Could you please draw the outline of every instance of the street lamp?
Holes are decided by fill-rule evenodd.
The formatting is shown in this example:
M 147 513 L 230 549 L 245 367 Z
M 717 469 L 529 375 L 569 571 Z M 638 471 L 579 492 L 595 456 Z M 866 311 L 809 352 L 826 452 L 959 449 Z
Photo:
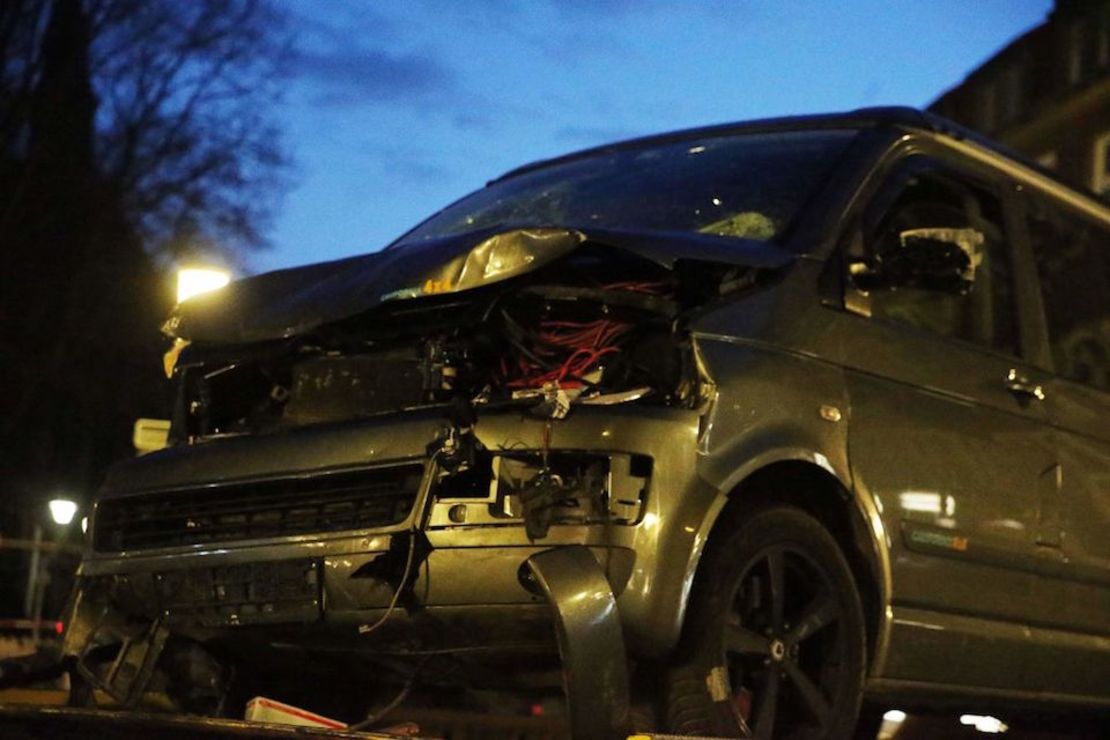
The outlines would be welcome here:
M 77 503 L 71 500 L 58 498 L 49 501 L 48 506 L 53 520 L 57 525 L 64 526 L 68 526 L 72 521 L 78 508 Z
M 32 620 L 33 626 L 32 645 L 37 646 L 39 638 L 39 626 L 41 619 L 46 586 L 50 579 L 50 565 L 54 554 L 46 556 L 46 563 L 42 562 L 41 552 L 44 548 L 42 524 L 34 523 L 30 564 L 24 604 L 25 614 Z M 71 499 L 58 497 L 48 501 L 47 505 L 52 521 L 62 530 L 61 537 L 55 536 L 54 549 L 65 539 L 66 530 L 75 517 L 79 505 Z
M 179 269 L 177 275 L 177 302 L 180 303 L 194 296 L 216 290 L 225 286 L 230 282 L 230 273 L 225 270 L 198 267 Z

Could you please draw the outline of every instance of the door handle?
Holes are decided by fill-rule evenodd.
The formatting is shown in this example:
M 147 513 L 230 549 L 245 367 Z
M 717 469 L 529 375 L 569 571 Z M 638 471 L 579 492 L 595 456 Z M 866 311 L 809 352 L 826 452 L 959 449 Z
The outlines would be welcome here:
M 1010 369 L 1006 377 L 1004 385 L 1006 389 L 1015 395 L 1040 400 L 1044 400 L 1045 396 L 1042 386 L 1040 384 L 1032 382 L 1024 375 L 1020 373 L 1015 369 Z

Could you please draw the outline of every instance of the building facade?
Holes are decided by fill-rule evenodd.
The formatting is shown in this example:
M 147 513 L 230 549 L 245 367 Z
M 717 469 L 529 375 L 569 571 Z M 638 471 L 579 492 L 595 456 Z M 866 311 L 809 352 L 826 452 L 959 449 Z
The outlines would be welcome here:
M 986 134 L 1056 170 L 1061 177 L 1110 198 L 1110 0 L 1057 0 L 1052 12 L 1043 24 L 1025 33 L 969 74 L 962 83 L 943 94 L 929 108 L 933 111 Z

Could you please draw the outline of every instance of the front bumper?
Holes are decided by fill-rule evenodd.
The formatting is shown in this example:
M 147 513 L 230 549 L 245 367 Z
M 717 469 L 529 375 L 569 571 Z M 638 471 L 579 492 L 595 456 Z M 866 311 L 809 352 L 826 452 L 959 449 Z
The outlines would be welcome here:
M 165 621 L 176 631 L 199 636 L 244 625 L 314 624 L 329 631 L 350 632 L 377 621 L 391 603 L 407 547 L 419 548 L 408 595 L 385 628 L 365 637 L 368 641 L 389 640 L 428 629 L 442 642 L 445 631 L 458 639 L 520 641 L 527 616 L 546 617 L 547 605 L 528 581 L 526 563 L 533 555 L 563 545 L 584 545 L 594 555 L 615 594 L 625 637 L 632 652 L 658 658 L 675 645 L 700 543 L 698 533 L 716 494 L 697 474 L 699 414 L 689 410 L 620 406 L 576 409 L 569 418 L 552 423 L 547 442 L 553 452 L 650 457 L 651 473 L 633 523 L 555 524 L 543 539 L 530 540 L 521 521 L 471 517 L 457 524 L 432 492 L 436 470 L 426 450 L 446 424 L 436 412 L 423 411 L 359 422 L 213 441 L 139 458 L 114 471 L 106 487 L 114 497 L 202 483 L 217 487 L 231 482 L 352 467 L 425 461 L 426 473 L 414 506 L 404 522 L 376 529 L 203 544 L 125 552 L 89 552 L 81 566 L 81 587 L 107 594 L 117 610 Z M 511 411 L 483 414 L 474 432 L 487 450 L 540 450 L 548 423 Z M 621 468 L 614 465 L 611 485 L 618 486 Z M 67 638 L 67 653 L 81 650 Z

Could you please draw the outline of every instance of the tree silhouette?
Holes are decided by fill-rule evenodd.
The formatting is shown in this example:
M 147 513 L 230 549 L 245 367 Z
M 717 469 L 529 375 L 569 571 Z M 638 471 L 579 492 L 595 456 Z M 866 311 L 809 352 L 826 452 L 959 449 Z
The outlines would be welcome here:
M 31 111 L 42 90 L 59 90 L 47 77 L 52 60 L 46 41 L 51 20 L 84 25 L 83 36 L 71 34 L 66 43 L 84 46 L 84 76 L 95 112 L 89 143 L 96 174 L 115 189 L 128 221 L 151 254 L 178 253 L 195 238 L 230 252 L 260 246 L 275 196 L 282 191 L 285 160 L 271 113 L 279 95 L 289 44 L 283 17 L 263 0 L 9 0 L 0 7 L 0 50 L 5 58 L 0 80 L 0 144 L 8 155 L 25 161 L 31 140 L 72 139 L 76 121 L 61 113 L 82 104 L 78 99 L 48 101 L 45 107 L 55 122 L 37 119 Z M 55 50 L 76 58 L 78 49 Z M 3 205 L 8 212 L 20 205 L 18 200 Z M 42 130 L 66 126 L 71 133 Z
M 7 0 L 0 4 L 0 202 L 0 389 L 0 533 L 17 534 L 41 514 L 41 504 L 60 488 L 87 501 L 110 461 L 130 454 L 130 428 L 135 417 L 167 414 L 158 327 L 173 300 L 158 267 L 169 260 L 205 251 L 231 256 L 260 245 L 273 199 L 281 193 L 284 160 L 271 119 L 285 44 L 282 20 L 263 0 Z

